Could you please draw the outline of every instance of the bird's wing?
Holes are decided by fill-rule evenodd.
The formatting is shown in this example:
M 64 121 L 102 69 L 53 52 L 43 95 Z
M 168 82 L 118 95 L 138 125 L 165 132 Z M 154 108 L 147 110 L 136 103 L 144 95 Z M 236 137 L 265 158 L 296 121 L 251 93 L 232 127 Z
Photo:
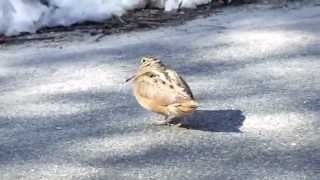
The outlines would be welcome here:
M 182 101 L 191 100 L 190 96 L 183 91 L 183 88 L 176 86 L 173 81 L 169 81 L 163 78 L 162 74 L 157 73 L 153 72 L 148 72 L 136 78 L 136 79 L 134 83 L 136 91 L 141 97 L 151 100 L 155 102 L 160 105 L 165 106 L 175 103 L 184 102 Z M 181 82 L 181 84 L 185 85 L 186 83 Z
M 179 89 L 179 93 L 183 94 L 182 95 L 182 96 L 186 96 L 190 99 L 194 100 L 194 97 L 192 92 L 189 86 L 184 79 L 180 76 L 174 71 L 170 69 L 167 69 L 166 71 L 168 78 L 172 82 L 177 86 L 177 89 Z

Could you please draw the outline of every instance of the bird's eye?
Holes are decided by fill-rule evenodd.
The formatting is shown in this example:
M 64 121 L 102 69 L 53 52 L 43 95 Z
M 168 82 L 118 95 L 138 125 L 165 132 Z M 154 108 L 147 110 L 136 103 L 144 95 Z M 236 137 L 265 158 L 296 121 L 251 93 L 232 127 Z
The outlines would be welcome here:
M 144 57 L 142 60 L 141 58 L 141 63 L 145 63 L 146 61 L 146 59 Z

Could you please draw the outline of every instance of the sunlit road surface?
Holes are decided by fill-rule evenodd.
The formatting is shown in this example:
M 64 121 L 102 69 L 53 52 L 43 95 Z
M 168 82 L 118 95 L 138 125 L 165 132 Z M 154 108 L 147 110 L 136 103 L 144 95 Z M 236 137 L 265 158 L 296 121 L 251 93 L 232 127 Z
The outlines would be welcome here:
M 227 179 L 242 180 L 265 179 L 316 180 L 320 178 L 320 6 L 306 5 L 301 7 L 277 9 L 260 6 L 229 7 L 217 15 L 189 22 L 185 25 L 144 32 L 137 32 L 107 36 L 99 42 L 94 41 L 95 37 L 85 37 L 82 41 L 77 40 L 57 42 L 36 42 L 19 45 L 2 46 L 0 53 L 0 180 L 21 179 L 161 179 Z M 201 105 L 199 109 L 188 121 L 190 129 L 175 127 L 158 127 L 151 124 L 159 117 L 140 108 L 131 93 L 131 84 L 125 84 L 124 80 L 132 75 L 138 67 L 139 58 L 144 55 L 156 55 L 186 78 Z

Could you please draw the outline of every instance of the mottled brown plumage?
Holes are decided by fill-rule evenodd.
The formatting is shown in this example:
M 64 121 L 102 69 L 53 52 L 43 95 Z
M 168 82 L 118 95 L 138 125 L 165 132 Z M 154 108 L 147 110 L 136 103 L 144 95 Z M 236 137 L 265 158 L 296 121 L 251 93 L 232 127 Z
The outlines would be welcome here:
M 138 71 L 135 76 L 127 80 L 133 79 L 133 92 L 139 104 L 146 109 L 155 112 L 164 116 L 166 120 L 158 122 L 158 124 L 169 124 L 172 119 L 183 117 L 187 116 L 192 114 L 195 109 L 197 108 L 197 104 L 192 93 L 190 88 L 183 78 L 177 74 L 174 70 L 169 69 L 164 65 L 161 62 L 158 58 L 152 57 L 143 57 L 141 60 L 141 64 Z

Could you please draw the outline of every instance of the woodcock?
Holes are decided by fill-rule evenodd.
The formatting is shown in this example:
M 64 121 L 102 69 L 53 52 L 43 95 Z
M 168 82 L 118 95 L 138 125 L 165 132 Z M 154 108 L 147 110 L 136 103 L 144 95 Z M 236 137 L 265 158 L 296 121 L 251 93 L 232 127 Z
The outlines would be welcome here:
M 141 60 L 141 64 L 136 74 L 127 80 L 127 82 L 133 79 L 133 92 L 136 99 L 141 106 L 146 109 L 164 116 L 164 120 L 158 121 L 156 123 L 160 125 L 165 124 L 170 124 L 172 120 L 182 118 L 186 116 L 190 115 L 195 111 L 198 106 L 192 93 L 188 85 L 181 76 L 178 75 L 175 71 L 170 69 L 163 65 L 159 59 L 155 57 L 143 57 Z

